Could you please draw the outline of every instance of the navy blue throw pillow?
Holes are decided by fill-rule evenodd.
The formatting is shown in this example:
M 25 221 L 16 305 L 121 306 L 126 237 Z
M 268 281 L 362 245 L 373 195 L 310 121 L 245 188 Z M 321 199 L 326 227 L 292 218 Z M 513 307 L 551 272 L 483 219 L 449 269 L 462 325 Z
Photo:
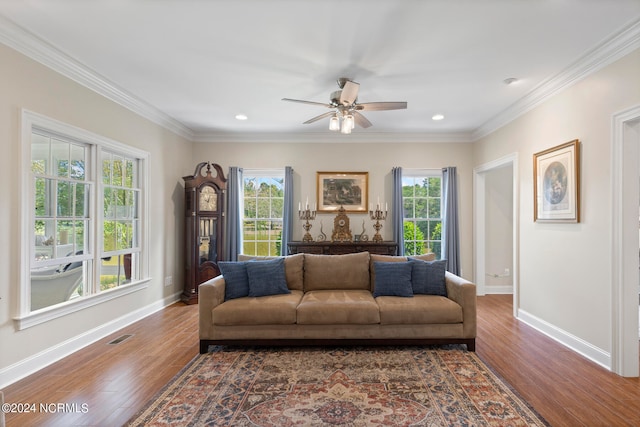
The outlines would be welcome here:
M 422 294 L 447 296 L 445 277 L 447 260 L 426 261 L 415 259 L 410 260 L 413 266 L 412 273 L 412 282 L 414 294 Z
M 218 265 L 225 280 L 225 301 L 232 299 L 243 297 L 247 297 L 249 294 L 249 281 L 247 273 L 246 262 L 242 262 L 220 261 Z
M 251 261 L 247 263 L 247 272 L 249 280 L 249 297 L 255 297 L 282 294 L 289 294 L 290 292 L 287 286 L 285 273 L 284 258 L 278 258 L 273 260 L 263 261 Z
M 413 297 L 411 278 L 412 272 L 412 264 L 409 262 L 386 262 L 374 261 L 375 279 L 373 297 L 384 296 L 388 296 Z

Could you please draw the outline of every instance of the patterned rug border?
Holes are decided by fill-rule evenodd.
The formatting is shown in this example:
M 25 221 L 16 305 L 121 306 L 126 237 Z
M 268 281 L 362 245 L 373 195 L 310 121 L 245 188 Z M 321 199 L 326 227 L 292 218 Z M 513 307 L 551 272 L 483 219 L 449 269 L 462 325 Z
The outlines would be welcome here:
M 351 351 L 392 349 L 397 350 L 417 350 L 421 349 L 440 350 L 462 350 L 477 363 L 485 367 L 489 375 L 493 377 L 493 380 L 503 385 L 512 396 L 526 407 L 537 419 L 543 426 L 552 427 L 550 423 L 508 382 L 491 366 L 480 358 L 476 353 L 467 351 L 465 346 L 454 344 L 449 345 L 405 346 L 340 346 L 308 347 L 304 349 L 313 350 L 330 348 L 334 350 L 347 350 Z M 141 417 L 151 408 L 157 404 L 169 390 L 175 387 L 180 378 L 195 367 L 199 368 L 205 359 L 214 353 L 218 353 L 224 350 L 243 351 L 253 351 L 268 352 L 276 350 L 281 351 L 297 351 L 302 347 L 276 347 L 224 346 L 210 346 L 208 352 L 203 354 L 197 354 L 156 393 L 128 421 L 125 426 L 145 425 L 139 423 L 144 421 Z

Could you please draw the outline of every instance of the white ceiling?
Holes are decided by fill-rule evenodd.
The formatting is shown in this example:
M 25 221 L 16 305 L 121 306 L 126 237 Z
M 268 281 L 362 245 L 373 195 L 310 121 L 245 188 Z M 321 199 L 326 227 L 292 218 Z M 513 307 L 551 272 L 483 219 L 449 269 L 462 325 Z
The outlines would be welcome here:
M 226 141 L 248 139 L 282 140 L 326 139 L 373 140 L 393 134 L 395 139 L 438 140 L 471 140 L 507 122 L 549 94 L 640 45 L 640 0 L 194 0 L 0 0 L 0 40 L 61 71 L 152 119 L 197 140 Z M 368 129 L 356 129 L 352 135 L 337 136 L 328 130 L 328 119 L 304 126 L 303 121 L 327 111 L 323 107 L 283 102 L 282 97 L 328 102 L 330 93 L 338 89 L 335 80 L 343 75 L 361 83 L 358 102 L 408 101 L 408 110 L 366 112 L 366 116 L 374 125 Z M 517 84 L 505 85 L 502 80 L 513 77 L 520 79 Z M 445 120 L 435 122 L 430 118 L 437 113 L 445 114 Z M 241 112 L 250 118 L 240 122 L 233 117 Z

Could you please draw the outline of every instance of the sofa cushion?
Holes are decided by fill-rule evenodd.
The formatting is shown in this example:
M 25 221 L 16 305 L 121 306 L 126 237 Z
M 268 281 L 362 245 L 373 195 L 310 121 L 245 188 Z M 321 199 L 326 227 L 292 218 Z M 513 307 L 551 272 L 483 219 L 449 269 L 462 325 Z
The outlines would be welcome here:
M 351 289 L 370 290 L 369 261 L 369 252 L 361 252 L 357 253 L 340 255 L 326 255 L 304 254 L 304 291 L 343 289 Z
M 414 295 L 414 298 L 405 298 L 393 296 L 385 296 L 377 297 L 376 301 L 379 307 L 381 324 L 446 324 L 459 323 L 463 322 L 462 308 L 459 304 L 443 296 L 429 295 Z
M 270 260 L 280 258 L 284 258 L 285 274 L 288 288 L 291 290 L 303 290 L 303 273 L 304 253 L 299 254 L 289 255 L 284 257 L 262 256 L 256 256 L 240 254 L 238 256 L 238 261 L 259 260 Z
M 375 280 L 373 294 L 374 297 L 386 295 L 387 296 L 412 297 L 413 293 L 411 280 L 412 276 L 412 263 L 408 262 L 385 262 L 375 261 L 373 268 L 375 271 Z
M 248 297 L 235 299 L 227 301 L 217 306 L 212 310 L 213 322 L 214 325 L 228 326 L 233 325 L 269 325 L 282 324 L 287 325 L 296 323 L 296 308 L 302 298 L 302 291 L 295 290 L 288 294 L 272 295 L 258 298 Z
M 436 259 L 436 254 L 432 252 L 429 252 L 425 254 L 415 255 L 411 255 L 407 257 L 411 259 L 416 259 L 424 261 L 435 261 Z
M 415 259 L 409 260 L 413 264 L 412 277 L 413 290 L 414 294 L 422 294 L 447 296 L 445 277 L 447 261 L 445 260 L 441 260 L 428 262 Z
M 341 324 L 378 324 L 380 320 L 378 305 L 369 290 L 318 290 L 305 293 L 297 309 L 297 324 L 318 324 L 322 325 Z
M 381 255 L 377 254 L 370 254 L 370 282 L 371 290 L 373 293 L 375 281 L 375 275 L 374 262 L 407 262 L 407 257 L 403 256 Z
M 224 301 L 237 298 L 249 296 L 249 281 L 246 266 L 246 262 L 219 261 L 218 265 L 225 280 L 225 294 Z
M 276 259 L 265 261 L 247 261 L 246 266 L 249 283 L 249 297 L 255 297 L 282 294 L 288 294 L 290 291 L 287 286 L 283 258 L 276 258 Z

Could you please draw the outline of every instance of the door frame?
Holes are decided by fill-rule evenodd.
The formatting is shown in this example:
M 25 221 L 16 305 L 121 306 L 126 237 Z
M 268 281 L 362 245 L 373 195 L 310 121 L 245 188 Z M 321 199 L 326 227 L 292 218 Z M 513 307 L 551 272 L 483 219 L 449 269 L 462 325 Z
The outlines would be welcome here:
M 512 210 L 513 228 L 513 252 L 512 256 L 513 298 L 513 314 L 516 318 L 519 307 L 519 208 L 519 187 L 518 178 L 519 174 L 518 153 L 513 153 L 496 160 L 475 167 L 473 171 L 474 199 L 474 222 L 473 226 L 474 234 L 474 281 L 477 286 L 477 295 L 486 295 L 486 259 L 485 255 L 486 235 L 486 174 L 493 170 L 508 166 L 512 166 L 512 180 L 513 202 Z
M 638 213 L 640 202 L 640 104 L 613 115 L 612 122 L 611 174 L 612 229 L 611 234 L 611 272 L 612 276 L 611 295 L 611 371 L 626 377 L 638 377 L 640 371 L 638 341 L 638 285 L 640 280 L 639 271 L 640 264 L 639 260 Z

